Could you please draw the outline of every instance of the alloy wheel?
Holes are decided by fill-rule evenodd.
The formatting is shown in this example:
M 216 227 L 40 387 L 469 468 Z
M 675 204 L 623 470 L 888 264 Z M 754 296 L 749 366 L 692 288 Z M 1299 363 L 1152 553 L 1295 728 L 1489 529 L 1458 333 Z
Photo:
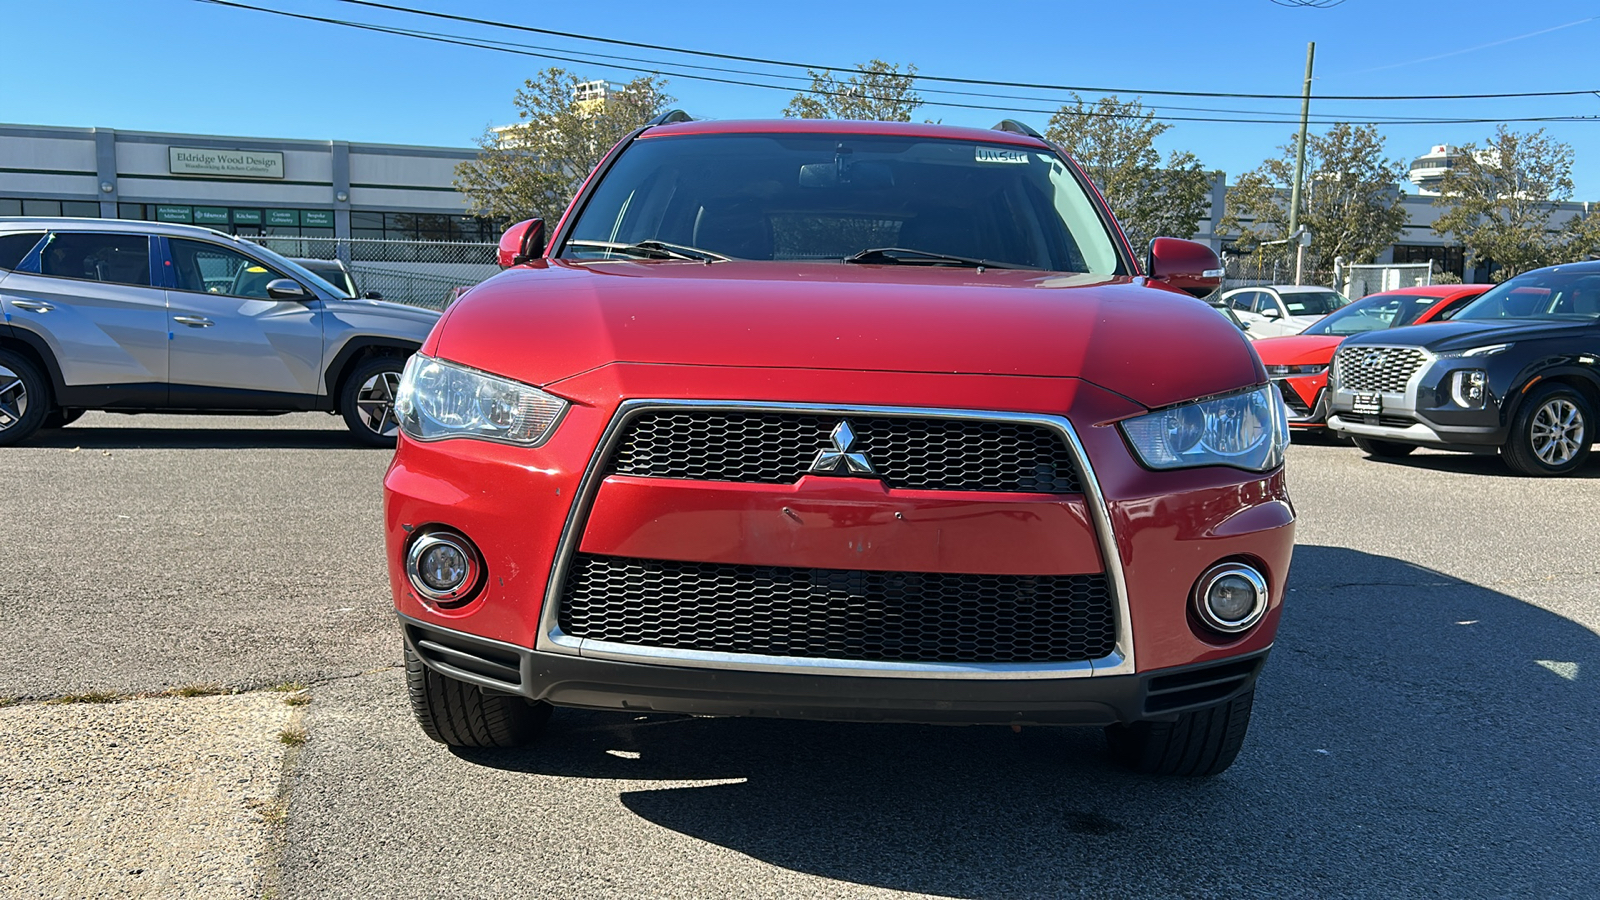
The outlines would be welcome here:
M 1585 439 L 1586 423 L 1579 408 L 1567 398 L 1555 397 L 1540 407 L 1533 417 L 1530 428 L 1530 437 L 1533 451 L 1538 459 L 1547 466 L 1558 467 L 1570 462 L 1580 450 Z
M 9 429 L 17 424 L 27 412 L 29 400 L 25 384 L 18 373 L 0 364 L 0 432 Z
M 400 428 L 394 410 L 394 401 L 399 389 L 401 372 L 386 371 L 375 374 L 364 382 L 357 393 L 357 410 L 362 423 L 374 434 L 386 437 L 394 437 Z

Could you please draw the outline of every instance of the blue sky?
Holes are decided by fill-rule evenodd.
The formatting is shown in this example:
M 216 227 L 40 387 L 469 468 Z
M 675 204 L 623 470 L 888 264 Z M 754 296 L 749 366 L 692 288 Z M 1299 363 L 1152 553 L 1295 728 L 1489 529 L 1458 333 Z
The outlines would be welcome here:
M 1600 89 L 1592 48 L 1600 42 L 1600 8 L 1593 3 L 1466 0 L 1417 5 L 1384 0 L 1351 0 L 1327 10 L 1283 8 L 1268 0 L 1015 3 L 927 0 L 906 4 L 767 3 L 698 0 L 676 3 L 564 3 L 511 0 L 392 0 L 397 3 L 546 28 L 735 54 L 844 66 L 876 57 L 938 75 L 1127 88 L 1297 93 L 1303 76 L 1306 41 L 1317 41 L 1316 94 L 1418 94 Z M 0 122 L 463 146 L 491 124 L 512 120 L 510 98 L 522 79 L 552 62 L 373 33 L 178 0 L 0 0 L 6 30 L 0 62 Z M 1500 119 L 1516 116 L 1600 115 L 1600 95 L 1528 100 L 1386 103 L 1313 100 L 1313 117 L 1407 116 Z M 1196 152 L 1206 166 L 1235 174 L 1252 168 L 1292 136 L 1293 125 L 1175 122 L 1160 146 Z M 712 61 L 427 20 L 325 0 L 243 0 L 309 14 L 563 48 L 717 65 Z M 778 116 L 792 92 L 673 79 L 668 89 L 691 114 L 720 118 Z M 1600 200 L 1600 124 L 1599 120 L 1544 125 L 1576 151 L 1577 199 Z M 1494 124 L 1385 126 L 1389 155 L 1408 160 L 1438 143 L 1482 141 Z M 1171 116 L 1217 115 L 1171 109 L 1175 105 L 1298 115 L 1298 102 L 1144 97 Z M 948 123 L 987 126 L 1008 115 L 1042 128 L 1049 115 L 929 107 L 926 115 Z M 1029 99 L 949 99 L 1048 111 L 1063 98 L 1045 92 L 929 84 L 924 87 L 1008 93 Z M 634 74 L 596 64 L 560 64 L 590 77 L 625 80 Z M 786 70 L 768 68 L 758 80 L 781 85 Z

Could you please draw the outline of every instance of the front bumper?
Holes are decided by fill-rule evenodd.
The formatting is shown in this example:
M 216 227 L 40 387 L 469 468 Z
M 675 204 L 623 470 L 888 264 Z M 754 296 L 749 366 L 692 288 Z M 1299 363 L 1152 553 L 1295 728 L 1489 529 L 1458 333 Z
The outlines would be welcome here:
M 946 678 L 881 678 L 648 665 L 540 652 L 439 627 L 401 616 L 406 643 L 430 667 L 441 674 L 488 689 L 565 707 L 672 714 L 777 717 L 831 721 L 948 724 L 1100 725 L 1171 719 L 1182 712 L 1224 702 L 1252 688 L 1271 648 L 1219 661 L 1127 675 L 1080 678 L 1005 680 Z

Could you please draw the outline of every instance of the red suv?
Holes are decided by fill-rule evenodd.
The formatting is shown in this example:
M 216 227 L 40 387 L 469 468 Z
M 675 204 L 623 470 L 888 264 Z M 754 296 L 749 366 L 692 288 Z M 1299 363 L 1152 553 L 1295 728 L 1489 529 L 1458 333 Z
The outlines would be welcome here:
M 1255 679 L 1274 640 L 1295 523 L 1282 471 L 1287 432 L 1283 403 L 1238 329 L 1190 295 L 1213 291 L 1220 266 L 1203 244 L 1157 238 L 1142 266 L 1090 181 L 1059 149 L 1013 121 L 992 130 L 841 121 L 695 122 L 677 113 L 629 136 L 609 153 L 548 238 L 539 219 L 516 225 L 501 241 L 504 271 L 453 305 L 408 367 L 396 405 L 403 435 L 385 482 L 388 556 L 414 711 L 428 736 L 454 746 L 515 746 L 533 740 L 555 706 L 704 715 L 748 715 L 855 721 L 1106 726 L 1111 752 L 1139 771 L 1207 776 L 1231 764 L 1247 730 Z

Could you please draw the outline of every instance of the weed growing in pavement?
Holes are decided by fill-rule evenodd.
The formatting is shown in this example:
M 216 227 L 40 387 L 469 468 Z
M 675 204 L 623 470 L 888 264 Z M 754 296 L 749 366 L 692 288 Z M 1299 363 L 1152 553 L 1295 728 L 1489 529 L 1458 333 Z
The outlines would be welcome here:
M 280 742 L 287 746 L 296 747 L 305 744 L 307 740 L 307 734 L 304 728 L 295 726 L 283 729 L 279 734 L 279 738 Z
M 223 695 L 232 693 L 231 690 L 218 685 L 203 684 L 178 687 L 164 692 L 162 696 L 191 697 L 197 697 Z
M 13 705 L 19 702 L 16 698 L 11 697 L 0 696 L 0 708 L 2 708 Z
M 311 703 L 311 696 L 309 690 L 294 693 L 285 697 L 283 702 L 287 705 L 292 706 L 303 706 Z
M 90 691 L 85 693 L 65 695 L 46 700 L 45 703 L 51 705 L 78 704 L 102 704 L 115 703 L 129 698 L 130 695 L 109 691 Z

